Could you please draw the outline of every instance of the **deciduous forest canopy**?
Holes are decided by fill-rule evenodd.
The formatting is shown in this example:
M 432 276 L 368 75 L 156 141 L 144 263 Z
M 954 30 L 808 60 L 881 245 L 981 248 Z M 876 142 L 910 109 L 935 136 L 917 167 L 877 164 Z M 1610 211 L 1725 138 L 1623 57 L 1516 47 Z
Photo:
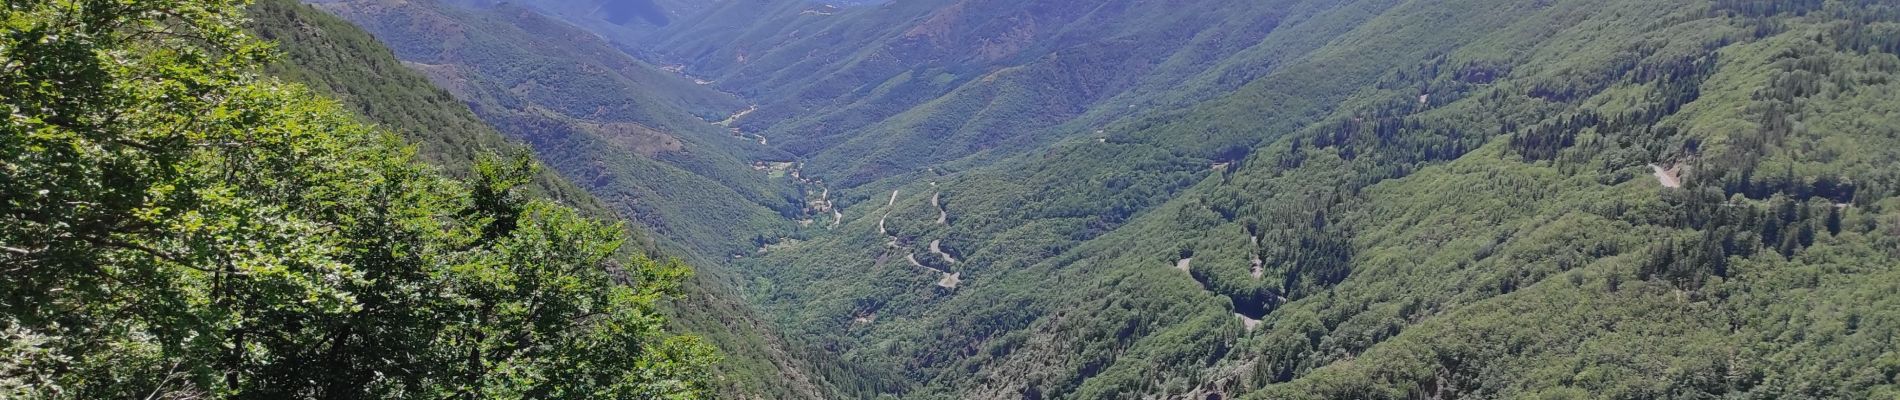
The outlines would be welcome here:
M 688 269 L 621 250 L 626 235 L 619 224 L 591 219 L 566 206 L 522 194 L 539 165 L 523 152 L 462 161 L 468 179 L 451 179 L 417 159 L 412 147 L 304 88 L 259 74 L 277 52 L 243 31 L 244 9 L 236 1 L 10 2 L 5 10 L 4 74 L 0 82 L 10 113 L 0 145 L 0 216 L 5 282 L 0 284 L 1 398 L 479 398 L 512 397 L 695 398 L 706 389 L 702 374 L 716 356 L 696 338 L 665 333 L 656 303 L 674 291 Z

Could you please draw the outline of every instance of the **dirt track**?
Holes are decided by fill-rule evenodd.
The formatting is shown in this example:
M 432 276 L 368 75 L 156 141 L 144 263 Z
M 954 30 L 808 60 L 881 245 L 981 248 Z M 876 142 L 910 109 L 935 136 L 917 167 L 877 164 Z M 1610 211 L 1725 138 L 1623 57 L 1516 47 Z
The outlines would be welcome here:
M 724 120 L 713 123 L 723 127 L 729 127 L 738 120 L 753 112 L 757 111 L 757 105 L 750 105 L 747 109 L 739 111 Z
M 947 225 L 947 211 L 942 206 L 940 202 L 940 192 L 934 193 L 931 199 L 931 205 L 939 211 L 939 216 L 936 222 L 940 225 Z

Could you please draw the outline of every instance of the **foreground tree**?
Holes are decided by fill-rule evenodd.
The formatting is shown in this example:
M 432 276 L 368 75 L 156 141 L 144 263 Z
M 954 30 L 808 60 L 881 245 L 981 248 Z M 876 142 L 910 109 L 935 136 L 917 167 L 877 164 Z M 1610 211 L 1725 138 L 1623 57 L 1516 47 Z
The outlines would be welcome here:
M 243 34 L 240 2 L 223 0 L 22 0 L 0 7 L 0 99 L 8 111 L 0 131 L 0 378 L 0 398 L 694 398 L 703 391 L 702 374 L 714 355 L 694 338 L 666 334 L 654 303 L 673 292 L 688 269 L 676 263 L 659 263 L 621 250 L 623 228 L 582 218 L 569 208 L 516 193 L 535 165 L 524 156 L 480 162 L 474 182 L 453 182 L 420 163 L 400 140 L 362 125 L 341 110 L 298 87 L 259 78 L 257 70 L 271 55 L 269 47 Z

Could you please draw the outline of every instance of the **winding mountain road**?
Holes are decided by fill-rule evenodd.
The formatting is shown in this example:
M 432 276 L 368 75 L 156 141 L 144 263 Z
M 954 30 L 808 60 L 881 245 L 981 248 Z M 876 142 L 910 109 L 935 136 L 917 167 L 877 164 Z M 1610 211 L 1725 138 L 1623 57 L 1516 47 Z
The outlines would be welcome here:
M 929 248 L 932 253 L 940 257 L 948 263 L 953 264 L 957 263 L 959 261 L 941 249 L 941 240 L 934 240 L 929 244 Z
M 940 225 L 947 225 L 947 211 L 940 203 L 940 191 L 932 194 L 931 205 L 939 211 L 939 216 L 936 222 Z
M 953 290 L 961 284 L 961 273 L 929 267 L 918 260 L 914 251 L 906 251 L 905 260 L 912 266 L 942 275 L 935 285 Z M 895 248 L 899 246 L 899 238 L 889 232 L 886 226 L 886 222 L 891 212 L 888 208 L 894 205 L 899 192 L 895 189 L 887 202 L 887 209 L 880 219 L 878 225 L 879 232 L 888 238 L 887 247 Z M 957 260 L 941 250 L 941 240 L 933 240 L 929 246 L 929 250 L 950 264 L 956 264 Z M 933 207 L 937 207 L 940 212 L 939 223 L 944 223 L 947 219 L 943 214 L 943 209 L 937 205 L 938 197 L 933 193 L 932 201 Z

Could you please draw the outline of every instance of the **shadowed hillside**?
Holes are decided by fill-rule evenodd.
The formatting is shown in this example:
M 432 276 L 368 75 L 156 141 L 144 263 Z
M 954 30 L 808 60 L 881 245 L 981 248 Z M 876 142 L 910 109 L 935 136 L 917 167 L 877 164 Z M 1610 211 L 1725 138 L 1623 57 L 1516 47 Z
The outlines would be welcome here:
M 411 66 L 462 100 L 497 129 L 531 145 L 559 171 L 604 200 L 613 209 L 664 236 L 675 239 L 703 254 L 720 256 L 751 251 L 747 238 L 727 235 L 722 226 L 792 227 L 789 218 L 800 215 L 802 196 L 791 183 L 772 180 L 747 166 L 754 160 L 785 158 L 778 152 L 707 123 L 746 108 L 737 98 L 709 89 L 626 56 L 586 32 L 516 7 L 465 9 L 429 1 L 340 1 L 319 3 L 319 7 L 352 20 L 380 38 Z

